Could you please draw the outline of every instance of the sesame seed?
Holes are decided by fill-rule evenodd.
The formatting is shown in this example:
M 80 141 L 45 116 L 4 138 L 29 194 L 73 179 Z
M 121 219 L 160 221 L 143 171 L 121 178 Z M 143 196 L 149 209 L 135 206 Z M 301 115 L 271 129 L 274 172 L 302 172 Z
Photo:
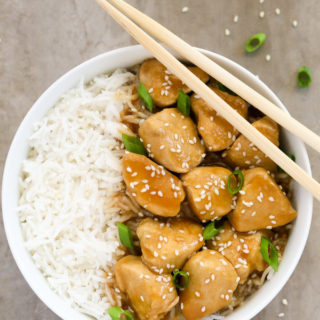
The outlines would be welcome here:
M 230 36 L 230 31 L 227 27 L 225 30 L 225 36 Z
M 281 11 L 280 8 L 276 8 L 275 11 L 276 15 L 280 15 Z
M 255 216 L 256 215 L 256 211 L 252 212 L 251 216 Z
M 295 29 L 298 25 L 298 21 L 297 20 L 293 20 L 292 23 L 292 25 Z
M 264 3 L 264 0 L 259 0 L 259 2 L 260 4 Z
M 288 300 L 284 298 L 283 300 L 282 298 L 282 304 L 286 306 L 288 305 Z
M 152 93 L 154 89 L 152 88 L 151 88 L 147 91 L 150 93 Z
M 238 17 L 239 19 L 238 15 L 235 15 L 233 20 L 236 24 L 238 21 Z
M 265 58 L 267 62 L 271 60 L 271 55 L 269 54 L 267 54 Z
M 223 300 L 224 298 L 224 294 L 221 294 L 220 296 Z
M 162 150 L 166 147 L 163 145 L 162 145 L 160 146 L 160 150 Z
M 176 248 L 175 253 L 175 255 L 178 256 L 179 254 L 179 252 Z
M 163 301 L 164 300 L 166 299 L 166 295 L 164 294 L 162 297 Z
M 273 197 L 269 197 L 268 199 L 270 202 L 274 202 L 275 201 Z
M 158 195 L 159 197 L 163 197 L 163 195 L 162 191 L 158 191 Z
M 215 275 L 213 274 L 211 274 L 211 280 L 214 281 L 215 279 Z
M 187 13 L 189 10 L 190 9 L 186 6 L 182 8 L 182 13 Z
M 158 257 L 159 253 L 158 255 L 158 252 L 154 251 L 153 253 L 154 257 Z
M 140 296 L 141 301 L 145 302 L 144 301 L 144 297 L 142 296 Z
M 205 312 L 206 308 L 204 305 L 201 309 L 201 312 Z
M 195 295 L 198 297 L 200 297 L 200 293 L 197 291 L 195 291 Z
M 286 315 L 283 313 L 284 312 L 278 314 L 279 319 L 280 318 L 282 318 Z
M 131 173 L 132 171 L 132 169 L 128 166 L 126 169 L 126 171 Z
M 263 17 L 264 19 L 265 13 L 264 11 L 260 11 L 259 16 L 262 20 Z
M 180 308 L 181 306 L 181 310 L 183 310 L 184 306 L 184 305 L 181 301 Z

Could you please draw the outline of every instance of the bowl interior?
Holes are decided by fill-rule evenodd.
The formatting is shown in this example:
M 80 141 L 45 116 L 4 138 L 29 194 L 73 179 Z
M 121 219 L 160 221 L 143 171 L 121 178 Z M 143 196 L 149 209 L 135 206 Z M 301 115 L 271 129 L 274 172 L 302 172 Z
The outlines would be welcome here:
M 76 86 L 82 77 L 86 82 L 99 74 L 111 71 L 115 69 L 129 67 L 139 63 L 151 56 L 145 49 L 138 45 L 108 52 L 93 58 L 74 68 L 59 79 L 43 93 L 30 110 L 22 122 L 12 142 L 7 158 L 4 171 L 2 189 L 2 205 L 5 230 L 11 251 L 20 270 L 29 285 L 42 301 L 54 312 L 63 319 L 70 320 L 74 319 L 83 320 L 90 319 L 71 308 L 70 303 L 63 300 L 50 289 L 48 283 L 34 264 L 30 255 L 24 246 L 18 215 L 16 210 L 19 196 L 18 181 L 22 161 L 26 158 L 28 150 L 28 137 L 33 133 L 33 124 L 41 119 L 56 102 L 63 93 Z M 247 300 L 244 304 L 225 319 L 230 320 L 243 320 L 250 319 L 265 307 L 276 295 L 288 280 L 295 268 L 300 258 L 308 236 L 312 215 L 312 196 L 299 185 L 295 183 L 294 190 L 295 207 L 299 213 L 290 236 L 280 268 L 273 278 Z M 287 110 L 271 90 L 250 72 L 228 59 L 208 51 L 199 49 L 208 56 L 276 104 L 282 109 Z M 306 150 L 302 142 L 283 130 L 282 135 L 282 141 L 286 150 L 296 155 L 297 163 L 311 175 L 310 164 Z

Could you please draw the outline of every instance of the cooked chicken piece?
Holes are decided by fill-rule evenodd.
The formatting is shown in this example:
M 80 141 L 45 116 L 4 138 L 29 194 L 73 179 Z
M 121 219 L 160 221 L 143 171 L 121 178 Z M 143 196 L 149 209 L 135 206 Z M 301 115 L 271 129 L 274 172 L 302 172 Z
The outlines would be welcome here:
M 213 250 L 204 250 L 192 256 L 187 262 L 182 271 L 188 272 L 190 281 L 188 287 L 181 292 L 180 297 L 182 312 L 187 320 L 194 320 L 202 318 L 213 313 L 230 304 L 232 299 L 232 295 L 237 286 L 239 279 L 237 274 L 232 264 L 219 253 Z
M 131 153 L 125 153 L 122 160 L 123 168 L 123 175 L 127 188 L 131 195 L 142 207 L 154 214 L 165 217 L 169 217 L 176 216 L 180 210 L 180 203 L 184 200 L 185 196 L 181 181 L 175 176 L 165 169 L 143 155 Z
M 143 264 L 140 257 L 132 256 L 126 256 L 118 261 L 115 268 L 115 278 L 120 290 L 127 294 L 131 305 L 141 320 L 156 320 L 160 319 L 178 303 L 179 299 L 175 288 L 172 282 L 172 277 L 169 275 L 157 275 L 150 271 L 147 266 Z
M 202 226 L 194 221 L 187 219 L 173 219 L 166 223 L 146 217 L 146 219 L 142 220 L 137 229 L 137 235 L 139 239 L 142 252 L 142 259 L 152 270 L 161 274 L 163 273 L 169 273 L 174 270 L 182 267 L 190 255 L 201 248 L 203 246 L 204 242 L 202 235 Z
M 237 200 L 236 208 L 228 216 L 230 222 L 235 229 L 240 232 L 245 232 L 262 229 L 271 229 L 280 226 L 282 226 L 290 222 L 296 217 L 297 213 L 292 207 L 288 199 L 274 180 L 268 173 L 266 169 L 262 168 L 255 168 L 243 171 L 244 183 Z
M 180 90 L 186 93 L 192 92 L 183 82 L 170 72 L 158 60 L 154 59 L 150 59 L 145 61 L 141 66 L 139 76 L 140 80 L 144 85 L 151 95 L 155 104 L 160 107 L 166 107 L 172 105 L 177 101 L 179 89 Z M 208 82 L 209 78 L 208 74 L 196 67 L 188 67 L 188 69 L 204 82 Z
M 187 193 L 188 202 L 196 216 L 203 221 L 213 220 L 214 219 L 225 215 L 232 210 L 233 196 L 227 189 L 227 180 L 232 171 L 222 167 L 198 167 L 187 173 L 182 176 L 182 181 Z
M 194 94 L 191 98 L 191 107 L 196 116 L 198 130 L 204 141 L 206 146 L 209 151 L 219 151 L 225 149 L 231 145 L 238 135 L 238 131 L 222 117 L 218 115 L 216 111 L 211 108 L 205 101 Z M 246 102 L 240 97 L 231 95 L 216 88 L 211 89 L 218 95 L 242 116 L 246 118 L 248 109 Z
M 266 235 L 266 231 L 265 233 L 258 231 L 253 234 L 243 233 L 239 233 L 226 221 L 224 224 L 223 228 L 219 234 L 207 243 L 209 248 L 218 251 L 227 259 L 231 262 L 240 278 L 240 284 L 245 282 L 250 274 L 255 270 L 262 271 L 266 268 L 266 264 L 263 259 L 260 250 L 261 237 Z
M 226 151 L 225 157 L 225 161 L 232 166 L 238 166 L 242 168 L 248 168 L 253 166 L 266 168 L 267 170 L 274 171 L 277 169 L 277 165 L 268 157 L 264 153 L 258 149 L 244 136 L 240 135 L 236 140 L 228 151 Z M 263 118 L 251 124 L 265 136 L 273 143 L 277 146 L 279 146 L 279 128 L 276 122 L 271 119 L 267 117 L 263 117 Z
M 205 148 L 201 143 L 195 125 L 190 117 L 185 117 L 175 108 L 167 108 L 151 116 L 140 125 L 139 134 L 142 139 L 144 145 L 153 159 L 170 170 L 179 173 L 184 173 L 199 165 L 205 155 L 204 154 Z

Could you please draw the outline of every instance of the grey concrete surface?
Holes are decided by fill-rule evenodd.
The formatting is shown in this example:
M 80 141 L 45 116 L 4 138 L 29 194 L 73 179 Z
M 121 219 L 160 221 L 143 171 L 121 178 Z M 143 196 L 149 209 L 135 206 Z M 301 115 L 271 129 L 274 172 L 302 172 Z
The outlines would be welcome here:
M 320 135 L 320 89 L 320 44 L 320 2 L 316 0 L 294 0 L 288 1 L 265 0 L 263 4 L 255 0 L 132 0 L 130 2 L 159 21 L 192 44 L 217 52 L 234 60 L 255 73 L 276 93 L 295 117 Z M 26 113 L 38 96 L 55 80 L 64 73 L 81 62 L 100 53 L 123 46 L 134 44 L 134 40 L 103 12 L 93 0 L 0 0 L 0 152 L 1 176 L 7 151 L 16 129 Z M 299 265 L 288 283 L 270 305 L 257 316 L 255 320 L 278 319 L 278 313 L 285 313 L 284 319 L 296 320 L 301 319 L 311 320 L 320 319 L 320 270 L 319 266 L 320 252 L 319 230 L 320 226 L 319 203 L 315 203 L 314 217 L 309 240 Z M 25 282 L 17 268 L 8 247 L 2 225 L 0 220 L 0 320 L 54 320 L 58 319 L 35 295 Z M 247 38 L 256 32 L 265 32 L 268 38 L 264 46 L 256 53 L 249 56 L 244 51 L 244 44 Z M 309 65 L 313 74 L 313 82 L 309 89 L 298 89 L 296 82 L 296 70 L 303 65 Z M 310 155 L 314 177 L 320 180 L 319 156 L 310 150 Z M 289 301 L 289 306 L 284 306 L 281 302 L 284 297 Z M 292 20 L 298 20 L 298 28 L 292 28 Z M 224 36 L 226 27 L 232 32 L 229 37 Z M 189 11 L 183 14 L 181 8 L 188 5 Z M 234 14 L 239 16 L 238 24 L 233 22 Z M 264 19 L 259 18 L 259 11 L 265 11 Z M 280 15 L 274 14 L 277 7 L 282 11 Z M 264 57 L 271 54 L 271 61 L 267 62 Z

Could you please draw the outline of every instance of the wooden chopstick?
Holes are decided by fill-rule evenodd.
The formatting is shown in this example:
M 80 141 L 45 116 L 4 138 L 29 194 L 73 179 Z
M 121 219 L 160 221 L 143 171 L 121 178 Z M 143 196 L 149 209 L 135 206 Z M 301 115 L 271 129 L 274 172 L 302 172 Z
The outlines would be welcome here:
M 170 31 L 154 20 L 122 0 L 108 0 L 117 7 L 130 18 L 155 37 L 179 53 L 189 61 L 193 63 L 240 96 L 275 121 L 320 153 L 320 137 L 263 96 L 226 70 L 200 52 Z
M 184 83 L 194 91 L 222 116 L 251 141 L 263 152 L 282 168 L 294 179 L 298 182 L 316 198 L 320 201 L 320 185 L 310 176 L 284 153 L 262 134 L 252 126 L 252 125 L 215 93 L 162 46 L 152 38 L 145 32 L 106 0 L 96 0 L 120 25 L 140 43 L 157 59 L 179 78 L 183 79 Z

